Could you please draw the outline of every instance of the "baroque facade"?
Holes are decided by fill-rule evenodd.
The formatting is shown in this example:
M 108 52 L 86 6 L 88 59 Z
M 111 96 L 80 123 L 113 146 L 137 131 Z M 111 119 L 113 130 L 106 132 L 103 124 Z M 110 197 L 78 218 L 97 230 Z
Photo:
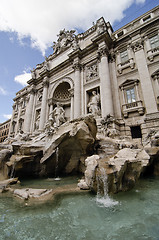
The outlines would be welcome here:
M 20 132 L 29 133 L 40 132 L 48 127 L 57 127 L 65 121 L 72 120 L 89 114 L 93 114 L 97 120 L 98 130 L 102 132 L 104 128 L 104 134 L 109 135 L 112 129 L 118 134 L 134 138 L 138 138 L 145 137 L 151 129 L 159 129 L 159 7 L 156 7 L 118 30 L 114 32 L 109 22 L 105 22 L 102 16 L 89 30 L 76 36 L 74 30 L 69 31 L 63 30 L 60 31 L 57 42 L 53 42 L 53 54 L 46 58 L 43 63 L 37 64 L 36 68 L 32 70 L 32 79 L 28 80 L 28 85 L 17 93 L 14 99 L 13 111 L 9 136 L 15 136 Z
M 11 119 L 8 120 L 0 124 L 0 143 L 5 141 L 5 140 L 8 136 L 9 132 Z

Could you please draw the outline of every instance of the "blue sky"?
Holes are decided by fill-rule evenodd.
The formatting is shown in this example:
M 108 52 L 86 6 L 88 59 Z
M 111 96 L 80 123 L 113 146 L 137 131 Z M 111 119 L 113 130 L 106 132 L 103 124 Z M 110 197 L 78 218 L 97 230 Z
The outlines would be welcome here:
M 53 0 L 1 0 L 0 3 L 0 79 L 0 123 L 5 122 L 12 112 L 13 99 L 18 91 L 24 87 L 27 79 L 29 80 L 30 76 L 30 69 L 35 68 L 37 64 L 44 61 L 44 56 L 48 56 L 52 53 L 51 42 L 58 40 L 56 36 L 61 29 L 80 29 L 84 31 L 91 27 L 93 22 L 94 22 L 102 16 L 106 19 L 105 20 L 110 22 L 114 30 L 116 30 L 159 4 L 159 0 L 88 0 L 61 0 L 57 1 Z

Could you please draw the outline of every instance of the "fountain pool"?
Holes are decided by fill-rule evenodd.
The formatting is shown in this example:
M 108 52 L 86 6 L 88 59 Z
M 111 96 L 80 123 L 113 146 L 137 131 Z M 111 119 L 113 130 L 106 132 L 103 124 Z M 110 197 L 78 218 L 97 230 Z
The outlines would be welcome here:
M 107 199 L 101 199 L 97 201 L 96 196 L 90 193 L 59 195 L 54 202 L 50 201 L 45 204 L 30 206 L 24 206 L 11 197 L 4 194 L 1 195 L 0 200 L 0 240 L 83 240 L 143 240 L 155 240 L 159 239 L 159 178 L 149 178 L 140 180 L 137 186 L 132 190 L 128 192 L 116 194 L 109 198 L 108 205 L 107 203 Z

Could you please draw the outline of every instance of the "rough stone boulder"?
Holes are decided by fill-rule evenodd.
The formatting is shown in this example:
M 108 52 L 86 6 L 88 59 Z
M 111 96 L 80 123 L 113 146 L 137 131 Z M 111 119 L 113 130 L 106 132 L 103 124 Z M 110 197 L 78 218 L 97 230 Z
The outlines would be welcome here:
M 91 189 L 93 185 L 93 182 L 95 178 L 95 170 L 98 164 L 98 162 L 99 156 L 97 155 L 92 155 L 94 156 L 87 157 L 85 161 L 85 164 L 86 168 L 84 176 L 85 176 L 85 179 L 81 179 L 79 183 L 78 182 L 78 186 L 79 188 L 84 190 Z
M 84 171 L 83 159 L 84 157 L 92 154 L 94 150 L 94 144 L 96 137 L 97 128 L 95 119 L 91 116 L 86 116 L 88 117 L 78 119 L 65 123 L 56 129 L 53 134 L 47 134 L 47 132 L 43 132 L 35 135 L 26 136 L 20 135 L 12 143 L 13 152 L 11 157 L 7 159 L 7 162 L 5 163 L 6 171 L 9 177 L 17 176 L 18 177 L 37 177 L 41 176 L 48 177 L 56 177 L 60 174 L 78 173 L 79 172 Z
M 10 187 L 10 185 L 16 184 L 18 180 L 18 178 L 11 178 L 6 180 L 0 181 L 0 192 L 2 192 L 6 190 L 7 190 L 8 187 Z
M 0 152 L 0 180 L 3 180 L 8 178 L 8 170 L 6 166 L 6 163 L 9 159 L 11 155 L 12 151 L 8 149 L 2 149 Z
M 149 163 L 150 157 L 146 152 L 145 150 L 141 149 L 135 149 L 125 148 L 121 150 L 114 156 L 115 157 L 100 160 L 98 166 L 96 173 L 96 179 L 102 179 L 101 177 L 97 178 L 101 173 L 100 169 L 104 169 L 106 173 L 107 177 L 108 191 L 111 192 L 116 193 L 120 191 L 126 191 L 134 187 L 134 186 L 136 182 L 139 178 L 141 174 L 145 170 Z M 97 189 L 97 185 L 103 184 L 102 180 L 101 182 L 97 183 L 94 186 L 95 189 Z M 103 170 L 102 173 L 103 175 Z
M 48 200 L 46 199 L 50 198 L 50 196 L 52 193 L 52 189 L 38 189 L 27 188 L 23 189 L 15 189 L 13 193 L 14 195 L 15 196 L 21 199 L 26 200 L 32 199 L 43 200 Z
M 57 166 L 58 173 L 68 174 L 71 173 L 76 173 L 83 169 L 83 156 L 87 156 L 92 154 L 94 150 L 94 144 L 97 130 L 96 125 L 96 121 L 92 116 L 88 116 L 88 117 L 77 119 L 73 121 L 63 124 L 49 140 L 46 144 L 44 151 L 44 155 L 40 162 L 45 166 L 45 172 L 48 175 L 54 174 Z
M 138 179 L 149 163 L 150 157 L 145 150 L 141 149 L 137 149 L 123 148 L 116 153 L 113 157 L 101 158 L 97 155 L 92 155 L 94 156 L 88 157 L 85 161 L 86 168 L 85 175 L 85 179 L 83 179 L 78 183 L 78 187 L 82 189 L 90 189 L 96 192 L 104 193 L 107 188 L 108 192 L 116 193 L 120 191 L 126 191 L 132 188 L 135 184 Z

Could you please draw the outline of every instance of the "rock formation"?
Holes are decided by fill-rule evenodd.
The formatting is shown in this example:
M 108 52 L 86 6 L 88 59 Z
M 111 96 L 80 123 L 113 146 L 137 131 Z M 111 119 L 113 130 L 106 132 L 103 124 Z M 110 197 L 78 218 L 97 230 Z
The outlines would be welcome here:
M 151 171 L 155 174 L 159 174 L 159 163 L 158 159 L 159 153 L 159 145 L 158 147 L 159 133 L 152 131 L 146 138 L 144 146 L 137 146 L 137 144 L 132 141 L 127 140 L 118 136 L 113 136 L 113 138 L 103 135 L 98 134 L 98 140 L 96 137 L 97 130 L 96 121 L 92 115 L 90 115 L 84 118 L 81 118 L 65 123 L 49 132 L 48 126 L 47 131 L 38 133 L 34 135 L 24 134 L 19 133 L 14 139 L 10 139 L 2 145 L 1 143 L 0 154 L 0 180 L 16 177 L 22 178 L 25 177 L 56 177 L 64 175 L 83 173 L 85 175 L 78 184 L 78 188 L 85 190 L 89 189 L 101 193 L 105 191 L 105 181 L 107 181 L 107 191 L 109 192 L 116 193 L 120 191 L 126 191 L 132 188 L 141 175 L 147 171 Z M 36 198 L 41 199 L 45 195 L 45 199 L 50 196 L 50 192 L 47 192 L 47 189 L 42 189 L 37 195 L 37 190 L 27 189 L 15 190 L 13 195 L 26 199 Z M 6 188 L 7 185 L 2 182 L 0 184 L 2 191 Z

